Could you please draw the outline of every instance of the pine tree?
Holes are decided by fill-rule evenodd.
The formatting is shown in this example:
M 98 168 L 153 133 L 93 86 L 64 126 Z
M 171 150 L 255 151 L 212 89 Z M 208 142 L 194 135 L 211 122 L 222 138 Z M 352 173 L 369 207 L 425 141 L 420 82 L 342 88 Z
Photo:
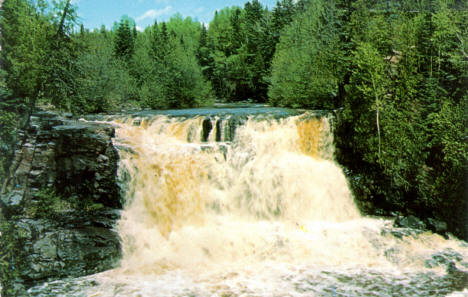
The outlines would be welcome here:
M 278 0 L 276 5 L 272 12 L 272 25 L 273 37 L 276 45 L 279 41 L 281 30 L 287 25 L 291 23 L 296 12 L 295 7 L 293 0 L 281 0 L 281 2 Z
M 4 0 L 1 11 L 0 25 L 2 34 L 0 34 L 1 56 L 1 66 L 7 72 L 6 81 L 7 87 L 12 91 L 14 96 L 26 98 L 33 101 L 37 97 L 41 88 L 42 74 L 44 63 L 48 50 L 48 37 L 50 37 L 50 27 L 45 17 L 39 14 L 35 7 L 25 0 Z
M 147 79 L 143 82 L 139 92 L 143 105 L 152 108 L 164 109 L 173 108 L 185 108 L 210 104 L 212 99 L 211 87 L 203 75 L 202 67 L 199 61 L 209 63 L 209 53 L 206 47 L 207 39 L 207 35 L 199 25 L 197 27 L 197 32 L 190 32 L 194 24 L 190 19 L 184 20 L 177 16 L 166 24 L 165 22 L 159 24 L 155 23 L 152 28 L 148 54 L 152 60 L 152 64 Z M 198 34 L 199 31 L 200 44 L 195 48 L 192 47 L 193 40 Z
M 235 54 L 241 46 L 242 44 L 245 40 L 242 35 L 242 15 L 241 17 L 242 12 L 240 8 L 236 7 L 233 13 L 230 17 L 231 32 L 230 33 L 230 45 L 229 45 L 232 49 L 229 53 Z
M 213 74 L 214 60 L 211 54 L 211 49 L 208 43 L 207 28 L 203 25 L 202 25 L 199 44 L 197 51 L 197 56 L 198 62 L 202 68 L 203 75 L 207 80 L 211 80 L 213 78 Z
M 71 0 L 64 0 L 62 1 L 54 2 L 55 6 L 53 8 L 57 17 L 52 20 L 54 24 L 54 38 L 50 40 L 49 49 L 49 53 L 46 60 L 44 79 L 45 81 L 42 85 L 41 91 L 44 97 L 50 99 L 52 104 L 67 111 L 71 111 L 72 107 L 72 103 L 70 99 L 75 92 L 75 75 L 74 75 L 77 57 L 77 53 L 82 50 L 79 43 L 72 38 L 72 32 L 77 19 L 76 8 L 71 4 Z
M 258 0 L 254 0 L 251 2 L 247 2 L 244 7 L 245 13 L 244 24 L 246 43 L 245 41 L 245 46 L 242 50 L 246 58 L 245 61 L 246 72 L 249 79 L 248 83 L 249 89 L 247 93 L 247 96 L 259 102 L 266 102 L 268 85 L 264 77 L 268 74 L 269 65 L 271 44 L 267 18 L 266 11 L 265 12 L 262 5 Z
M 115 56 L 124 60 L 128 62 L 132 58 L 134 51 L 134 37 L 132 32 L 130 28 L 129 20 L 121 20 L 121 21 L 117 30 L 114 43 L 114 54 Z
M 342 54 L 339 41 L 336 12 L 333 6 L 320 0 L 311 1 L 305 12 L 299 14 L 291 25 L 284 29 L 273 60 L 271 74 L 271 83 L 268 94 L 271 104 L 292 107 L 303 107 L 321 109 L 329 109 L 337 107 L 335 103 L 340 76 L 339 63 Z

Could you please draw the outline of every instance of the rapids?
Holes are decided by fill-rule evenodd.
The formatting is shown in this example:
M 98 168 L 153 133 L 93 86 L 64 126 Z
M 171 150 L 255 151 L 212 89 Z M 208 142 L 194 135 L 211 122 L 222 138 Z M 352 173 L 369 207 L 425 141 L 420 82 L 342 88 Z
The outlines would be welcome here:
M 393 228 L 390 219 L 363 217 L 356 207 L 341 168 L 333 160 L 333 141 L 329 118 L 305 113 L 286 117 L 254 116 L 240 120 L 225 116 L 172 117 L 160 115 L 114 120 L 117 136 L 114 143 L 120 150 L 120 178 L 126 194 L 126 205 L 117 229 L 122 239 L 124 255 L 119 268 L 84 278 L 47 283 L 29 290 L 32 296 L 52 295 L 75 296 L 467 296 L 468 245 L 464 242 L 417 230 Z

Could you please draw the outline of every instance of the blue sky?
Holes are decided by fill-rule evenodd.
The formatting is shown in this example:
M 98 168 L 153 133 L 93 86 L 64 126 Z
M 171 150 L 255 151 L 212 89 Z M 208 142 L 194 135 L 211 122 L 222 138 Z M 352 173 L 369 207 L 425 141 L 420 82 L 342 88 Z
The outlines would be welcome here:
M 190 16 L 197 19 L 201 22 L 208 23 L 212 18 L 216 10 L 235 5 L 243 7 L 247 0 L 195 0 L 191 1 L 173 0 L 74 0 L 73 2 L 78 8 L 77 12 L 81 22 L 85 27 L 90 29 L 99 28 L 103 23 L 109 30 L 115 21 L 119 21 L 122 15 L 127 15 L 135 20 L 139 28 L 144 28 L 153 23 L 156 18 L 159 21 L 166 21 L 173 15 L 178 12 L 184 17 Z M 268 6 L 271 10 L 275 5 L 277 0 L 259 0 L 263 5 Z

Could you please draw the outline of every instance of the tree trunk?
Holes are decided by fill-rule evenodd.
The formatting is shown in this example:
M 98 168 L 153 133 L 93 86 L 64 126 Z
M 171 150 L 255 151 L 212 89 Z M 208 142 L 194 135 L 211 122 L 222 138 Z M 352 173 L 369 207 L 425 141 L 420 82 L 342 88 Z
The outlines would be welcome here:
M 378 154 L 379 160 L 381 157 L 381 135 L 380 131 L 379 114 L 379 106 L 377 102 L 377 97 L 376 99 L 376 122 L 378 137 Z
M 66 16 L 67 16 L 71 0 L 67 0 L 66 4 L 64 8 L 62 16 L 60 21 L 59 26 L 57 33 L 57 37 L 61 37 L 62 36 L 64 32 L 64 28 L 63 28 L 65 21 Z
M 380 130 L 379 113 L 379 103 L 376 85 L 373 77 L 372 79 L 372 83 L 374 92 L 376 108 L 376 123 L 378 138 L 378 154 L 379 160 L 381 157 L 381 134 Z

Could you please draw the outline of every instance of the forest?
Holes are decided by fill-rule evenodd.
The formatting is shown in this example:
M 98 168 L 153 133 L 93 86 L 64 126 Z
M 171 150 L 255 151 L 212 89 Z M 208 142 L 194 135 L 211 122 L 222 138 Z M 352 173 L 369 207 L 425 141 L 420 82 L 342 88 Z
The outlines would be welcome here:
M 371 214 L 402 213 L 447 223 L 449 230 L 458 236 L 468 238 L 467 170 L 468 166 L 468 3 L 462 0 L 334 0 L 281 0 L 270 10 L 256 0 L 249 1 L 242 7 L 227 7 L 216 12 L 209 24 L 203 24 L 192 18 L 176 14 L 167 22 L 157 22 L 139 32 L 133 19 L 125 15 L 111 28 L 86 28 L 78 21 L 77 8 L 68 0 L 4 0 L 0 12 L 0 127 L 0 177 L 7 176 L 17 138 L 17 129 L 27 124 L 29 115 L 39 108 L 68 112 L 75 115 L 145 109 L 167 109 L 209 106 L 216 102 L 248 101 L 293 108 L 336 110 L 340 120 L 336 128 L 337 160 L 345 168 L 358 205 L 363 212 Z

